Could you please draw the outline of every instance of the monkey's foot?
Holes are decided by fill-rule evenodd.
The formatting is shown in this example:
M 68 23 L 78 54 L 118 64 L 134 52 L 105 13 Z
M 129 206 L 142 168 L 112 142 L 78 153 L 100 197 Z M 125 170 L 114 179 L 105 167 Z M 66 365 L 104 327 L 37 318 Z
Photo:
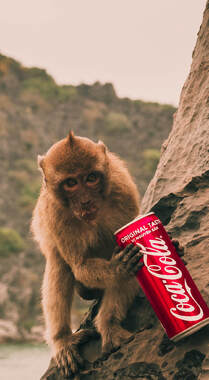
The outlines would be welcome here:
M 68 378 L 72 376 L 76 373 L 78 373 L 79 369 L 83 367 L 84 361 L 79 352 L 79 346 L 89 340 L 89 338 L 94 337 L 97 335 L 96 331 L 92 329 L 86 329 L 84 330 L 80 330 L 68 337 L 63 338 L 56 342 L 57 349 L 54 357 L 57 365 L 63 377 L 68 377 Z
M 121 327 L 117 326 L 113 327 L 111 327 L 111 328 L 102 338 L 103 343 L 102 346 L 102 356 L 103 356 L 110 353 L 115 351 L 120 348 L 123 344 L 127 343 L 134 339 L 134 335 L 130 333 L 126 330 Z

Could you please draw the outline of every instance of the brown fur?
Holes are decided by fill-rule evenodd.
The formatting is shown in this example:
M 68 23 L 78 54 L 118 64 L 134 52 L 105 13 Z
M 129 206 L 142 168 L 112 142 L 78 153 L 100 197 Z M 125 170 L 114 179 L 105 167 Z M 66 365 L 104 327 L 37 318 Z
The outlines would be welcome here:
M 65 367 L 64 359 L 71 368 L 71 372 L 76 371 L 75 360 L 72 360 L 72 355 L 67 354 L 67 349 L 72 346 L 75 334 L 72 335 L 70 324 L 70 311 L 75 287 L 81 294 L 88 293 L 85 288 L 90 288 L 89 297 L 103 294 L 102 304 L 95 321 L 95 325 L 101 334 L 104 351 L 109 350 L 120 344 L 125 339 L 129 338 L 130 334 L 119 325 L 125 316 L 128 308 L 136 293 L 137 287 L 135 277 L 115 270 L 111 260 L 115 244 L 113 232 L 137 216 L 139 209 L 139 196 L 135 185 L 124 163 L 115 155 L 107 150 L 103 143 L 95 143 L 89 139 L 78 137 L 70 133 L 68 137 L 53 145 L 44 157 L 39 157 L 39 166 L 43 173 L 43 182 L 41 192 L 33 215 L 32 226 L 33 234 L 46 258 L 46 267 L 43 284 L 43 306 L 48 334 L 48 340 L 52 346 L 54 355 L 59 365 Z M 68 177 L 75 178 L 79 183 L 79 189 L 74 192 L 63 190 L 63 184 Z M 99 183 L 87 186 L 84 178 L 93 171 L 100 172 Z M 96 214 L 91 219 L 91 206 L 96 208 Z

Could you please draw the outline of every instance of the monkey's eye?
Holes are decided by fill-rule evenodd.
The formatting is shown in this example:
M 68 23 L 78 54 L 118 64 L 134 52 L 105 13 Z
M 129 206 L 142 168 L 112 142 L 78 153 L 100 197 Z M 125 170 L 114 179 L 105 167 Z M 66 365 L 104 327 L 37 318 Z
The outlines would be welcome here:
M 89 185 L 94 185 L 98 183 L 100 178 L 99 173 L 95 172 L 90 173 L 87 177 L 86 182 Z
M 78 183 L 76 179 L 74 178 L 69 178 L 64 182 L 63 186 L 65 190 L 69 190 L 73 189 L 72 190 L 76 187 Z

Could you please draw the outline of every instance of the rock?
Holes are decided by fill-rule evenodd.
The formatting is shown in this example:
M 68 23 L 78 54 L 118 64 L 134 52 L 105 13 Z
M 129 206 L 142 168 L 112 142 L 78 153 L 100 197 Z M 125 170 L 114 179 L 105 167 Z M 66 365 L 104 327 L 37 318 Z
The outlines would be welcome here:
M 209 27 L 209 0 L 207 2 L 202 25 L 199 32 L 196 46 L 193 55 L 193 60 L 190 73 L 182 90 L 179 107 L 174 119 L 173 128 L 167 140 L 163 145 L 160 161 L 154 177 L 149 186 L 142 202 L 142 214 L 154 209 L 166 227 L 185 249 L 185 258 L 188 263 L 188 268 L 207 303 L 209 303 L 209 257 L 208 253 L 209 231 L 209 123 Z M 176 343 L 170 342 L 145 297 L 140 293 L 122 325 L 134 333 L 134 339 L 120 348 L 116 352 L 101 358 L 101 344 L 100 339 L 93 340 L 81 348 L 81 352 L 86 360 L 84 368 L 76 378 L 82 380 L 105 379 L 110 380 L 114 379 L 123 380 L 135 379 L 166 380 L 209 380 L 209 325 L 194 334 Z M 88 327 L 93 326 L 93 319 L 97 312 L 99 305 L 94 303 L 81 327 Z M 53 361 L 52 361 L 49 369 L 41 380 L 62 379 L 57 371 Z
M 30 338 L 31 340 L 36 342 L 43 343 L 44 330 L 45 330 L 43 325 L 36 325 L 38 326 L 33 326 L 31 329 L 31 334 Z
M 11 321 L 0 319 L 0 343 L 2 343 L 8 341 L 16 341 L 20 340 L 20 335 L 18 331 L 17 327 L 15 323 Z
M 21 336 L 21 340 L 24 342 L 30 342 L 43 343 L 44 341 L 44 337 L 45 329 L 43 325 L 36 325 L 31 328 L 32 329 L 27 329 L 23 328 L 19 329 L 19 332 Z

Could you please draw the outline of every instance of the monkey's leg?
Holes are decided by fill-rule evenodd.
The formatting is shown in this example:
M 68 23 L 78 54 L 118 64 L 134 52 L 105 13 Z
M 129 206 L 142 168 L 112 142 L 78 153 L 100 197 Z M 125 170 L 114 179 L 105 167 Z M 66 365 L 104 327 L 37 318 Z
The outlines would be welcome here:
M 139 247 L 134 246 L 131 244 L 123 250 L 119 252 L 120 248 L 116 249 L 110 261 L 98 258 L 91 258 L 84 261 L 81 264 L 74 267 L 74 273 L 76 280 L 91 288 L 96 288 L 103 289 L 104 293 L 101 307 L 96 319 L 96 326 L 102 337 L 103 345 L 103 349 L 109 351 L 121 345 L 123 341 L 129 339 L 131 334 L 120 326 L 120 322 L 125 318 L 126 313 L 136 294 L 137 290 L 137 282 L 134 276 L 143 264 L 139 261 L 142 256 L 139 251 Z
M 55 250 L 48 256 L 43 285 L 43 306 L 48 336 L 48 341 L 52 348 L 53 356 L 63 375 L 67 376 L 78 371 L 79 366 L 82 366 L 83 360 L 79 354 L 78 349 L 79 343 L 85 341 L 88 334 L 88 332 L 84 330 L 80 330 L 78 333 L 72 334 L 70 323 L 70 311 L 73 297 L 74 287 L 74 278 L 70 268 L 60 256 L 58 252 Z
M 138 291 L 139 287 L 138 283 L 134 275 L 136 274 L 143 264 L 139 261 L 142 256 L 139 251 L 138 247 L 133 247 L 133 245 L 129 245 L 122 251 L 118 253 L 121 248 L 116 248 L 115 253 L 112 259 L 113 265 L 117 267 L 118 274 L 116 275 L 114 284 L 111 284 L 105 291 L 101 307 L 95 321 L 98 330 L 102 337 L 102 347 L 104 353 L 109 352 L 120 346 L 123 342 L 129 340 L 133 335 L 121 327 L 120 322 L 126 317 L 127 311 L 134 299 Z
M 102 349 L 103 353 L 107 353 L 112 351 L 123 344 L 125 342 L 132 338 L 132 334 L 126 330 L 121 327 L 121 322 L 126 316 L 127 312 L 139 290 L 139 285 L 134 277 L 131 279 L 127 279 L 123 278 L 123 280 L 118 282 L 115 286 L 107 289 L 105 291 L 101 307 L 95 321 L 96 326 L 102 337 Z

